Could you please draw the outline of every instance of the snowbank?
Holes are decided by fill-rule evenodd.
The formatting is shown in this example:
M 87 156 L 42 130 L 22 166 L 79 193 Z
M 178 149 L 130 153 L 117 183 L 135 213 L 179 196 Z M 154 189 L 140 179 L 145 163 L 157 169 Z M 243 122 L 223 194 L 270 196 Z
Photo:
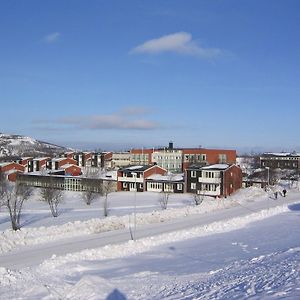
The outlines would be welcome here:
M 182 241 L 193 238 L 206 236 L 208 235 L 227 232 L 241 228 L 252 222 L 258 221 L 275 215 L 289 211 L 287 205 L 283 205 L 274 208 L 263 210 L 257 213 L 253 213 L 242 217 L 238 217 L 223 221 L 210 223 L 204 226 L 195 227 L 188 230 L 177 231 L 153 237 L 144 238 L 134 241 L 129 241 L 125 243 L 116 245 L 107 245 L 98 249 L 90 249 L 75 253 L 71 253 L 65 256 L 59 257 L 54 256 L 50 259 L 41 264 L 40 268 L 45 268 L 45 270 L 54 269 L 58 266 L 67 263 L 82 260 L 94 260 L 111 259 L 119 257 L 124 257 L 129 255 L 133 255 L 147 251 L 154 247 L 171 242 Z
M 0 254 L 27 245 L 33 245 L 89 234 L 98 233 L 125 228 L 131 226 L 130 222 L 133 218 L 133 216 L 124 215 L 126 216 L 111 216 L 104 219 L 96 218 L 85 221 L 80 221 L 70 222 L 62 225 L 32 228 L 23 228 L 18 231 L 6 230 L 0 234 Z M 241 191 L 225 200 L 215 200 L 211 198 L 207 199 L 199 206 L 189 206 L 164 210 L 154 211 L 147 213 L 138 213 L 136 216 L 137 225 L 141 225 L 157 223 L 169 221 L 175 219 L 197 214 L 202 214 L 213 211 L 231 207 L 246 201 L 253 201 L 253 198 L 262 200 L 266 197 L 266 193 L 262 189 L 254 188 L 250 188 Z

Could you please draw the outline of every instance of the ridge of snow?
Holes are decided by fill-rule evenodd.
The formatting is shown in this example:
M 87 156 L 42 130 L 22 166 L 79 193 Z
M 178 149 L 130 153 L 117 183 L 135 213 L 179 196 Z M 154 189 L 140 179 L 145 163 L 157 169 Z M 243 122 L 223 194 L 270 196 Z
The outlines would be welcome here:
M 3 231 L 0 235 L 0 253 L 7 252 L 21 247 L 25 245 L 33 245 L 79 236 L 126 228 L 129 228 L 130 224 L 128 215 L 122 216 L 110 216 L 103 219 L 95 218 L 85 221 L 81 221 L 69 222 L 65 224 L 46 227 L 45 226 L 29 228 L 25 228 L 25 227 L 18 231 L 14 231 L 10 229 Z M 185 217 L 198 214 L 200 215 L 209 212 L 217 210 L 224 209 L 225 207 L 220 206 L 221 202 L 213 200 L 211 201 L 207 201 L 198 206 L 189 206 L 178 208 L 172 208 L 165 210 L 155 210 L 151 212 L 136 214 L 136 221 L 138 225 L 143 225 L 164 222 L 179 218 Z M 237 200 L 242 201 L 252 201 L 252 199 L 259 196 L 262 197 L 267 197 L 267 195 L 262 189 L 254 188 L 249 188 L 241 194 L 236 194 L 232 195 L 230 201 L 227 202 L 227 205 L 232 207 L 240 204 Z
M 64 264 L 81 260 L 98 260 L 111 259 L 119 257 L 124 257 L 141 253 L 149 250 L 154 247 L 177 241 L 182 241 L 193 238 L 206 236 L 214 234 L 227 232 L 241 228 L 253 222 L 257 221 L 283 213 L 289 210 L 287 205 L 283 205 L 274 208 L 262 210 L 262 211 L 250 214 L 243 217 L 237 217 L 212 223 L 202 226 L 195 227 L 188 230 L 182 230 L 164 234 L 158 236 L 139 239 L 135 241 L 131 240 L 125 243 L 114 245 L 109 245 L 96 249 L 90 249 L 75 253 L 70 253 L 65 256 L 59 257 L 55 256 L 50 259 L 44 261 L 40 266 L 41 268 L 45 268 L 46 270 L 53 269 Z

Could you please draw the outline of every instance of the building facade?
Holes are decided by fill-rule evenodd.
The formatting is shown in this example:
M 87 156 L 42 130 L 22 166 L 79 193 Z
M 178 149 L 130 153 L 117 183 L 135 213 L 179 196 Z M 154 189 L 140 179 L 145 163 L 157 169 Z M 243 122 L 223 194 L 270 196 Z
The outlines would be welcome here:
M 170 142 L 168 147 L 154 149 L 133 149 L 130 151 L 131 157 L 131 165 L 144 165 L 151 164 L 155 163 L 171 172 L 184 172 L 190 166 L 194 164 L 202 165 L 203 166 L 213 164 L 221 164 L 225 163 L 230 164 L 236 164 L 236 150 L 219 149 L 193 148 L 174 148 L 173 142 Z
M 266 168 L 267 167 L 273 169 L 279 168 L 279 169 L 300 170 L 300 154 L 298 153 L 288 153 L 282 152 L 284 153 L 264 153 L 260 158 L 260 164 L 262 168 Z
M 153 192 L 157 192 L 178 193 L 183 193 L 184 191 L 184 179 L 183 174 L 177 175 L 172 174 L 168 174 L 164 175 L 155 174 L 150 176 L 146 179 L 146 191 Z
M 215 165 L 201 166 L 192 166 L 186 170 L 186 191 L 189 193 L 199 194 L 204 195 L 216 197 L 226 197 L 230 195 L 242 187 L 242 171 L 239 167 L 235 165 L 223 164 L 213 164 Z
M 165 175 L 167 171 L 164 169 L 156 165 L 148 165 L 146 166 L 136 166 L 126 167 L 118 170 L 117 179 L 118 183 L 118 191 L 136 191 L 141 192 L 146 191 L 146 179 L 150 176 L 156 174 Z

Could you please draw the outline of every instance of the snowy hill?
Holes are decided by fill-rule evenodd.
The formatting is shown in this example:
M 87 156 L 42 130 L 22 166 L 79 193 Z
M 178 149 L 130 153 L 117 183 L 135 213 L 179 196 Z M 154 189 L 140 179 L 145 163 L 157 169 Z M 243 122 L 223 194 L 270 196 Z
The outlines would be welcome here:
M 18 135 L 12 135 L 0 133 L 0 157 L 19 156 L 36 156 L 51 155 L 59 153 L 68 150 L 67 148 L 44 142 L 33 139 L 34 138 Z

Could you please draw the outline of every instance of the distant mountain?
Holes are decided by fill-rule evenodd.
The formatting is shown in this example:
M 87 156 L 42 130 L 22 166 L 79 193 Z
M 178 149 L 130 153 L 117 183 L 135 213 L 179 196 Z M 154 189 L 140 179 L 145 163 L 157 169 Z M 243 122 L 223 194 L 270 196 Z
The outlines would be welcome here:
M 34 157 L 43 156 L 53 156 L 58 154 L 62 152 L 70 150 L 70 149 L 60 146 L 45 142 L 36 140 L 30 137 L 23 136 L 19 135 L 12 135 L 0 133 L 0 158 L 16 156 L 30 156 Z

